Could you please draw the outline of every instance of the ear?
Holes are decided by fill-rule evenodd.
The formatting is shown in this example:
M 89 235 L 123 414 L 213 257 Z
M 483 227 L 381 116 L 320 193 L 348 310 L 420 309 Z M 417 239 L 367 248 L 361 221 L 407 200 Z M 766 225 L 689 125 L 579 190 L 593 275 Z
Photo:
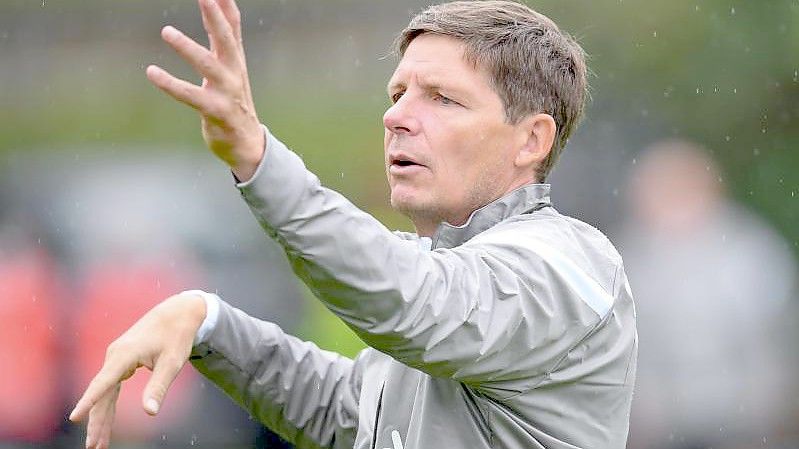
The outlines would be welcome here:
M 557 127 L 554 118 L 548 114 L 540 113 L 526 117 L 517 125 L 521 133 L 522 144 L 515 158 L 514 165 L 518 168 L 529 168 L 534 169 L 540 165 L 548 156 L 553 146 Z

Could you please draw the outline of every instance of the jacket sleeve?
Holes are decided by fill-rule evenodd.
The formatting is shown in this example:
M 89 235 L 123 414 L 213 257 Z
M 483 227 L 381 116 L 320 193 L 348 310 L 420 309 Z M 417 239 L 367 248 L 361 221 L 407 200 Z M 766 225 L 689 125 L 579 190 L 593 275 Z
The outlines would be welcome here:
M 477 238 L 454 249 L 421 250 L 417 244 L 397 237 L 371 216 L 359 210 L 339 194 L 323 187 L 295 154 L 270 134 L 264 160 L 252 179 L 239 185 L 241 192 L 264 229 L 283 246 L 295 271 L 327 307 L 349 325 L 368 345 L 393 357 L 403 363 L 435 376 L 450 377 L 476 386 L 491 387 L 501 395 L 518 393 L 515 384 L 529 386 L 531 378 L 551 370 L 570 348 L 586 336 L 607 314 L 607 310 L 597 311 L 579 298 L 575 287 L 565 281 L 569 274 L 554 266 L 535 244 L 527 245 L 522 237 L 515 241 Z
M 255 319 L 221 301 L 218 318 L 213 330 L 203 343 L 195 346 L 190 359 L 195 368 L 217 385 L 253 416 L 298 448 L 320 448 L 349 449 L 353 447 L 358 419 L 358 407 L 363 359 L 359 356 L 355 361 L 324 350 L 286 334 L 275 324 Z

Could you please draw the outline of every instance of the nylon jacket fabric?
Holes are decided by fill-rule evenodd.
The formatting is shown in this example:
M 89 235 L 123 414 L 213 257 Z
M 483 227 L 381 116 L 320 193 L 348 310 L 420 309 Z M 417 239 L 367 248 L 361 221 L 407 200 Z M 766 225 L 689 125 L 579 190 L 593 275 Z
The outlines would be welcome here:
M 237 186 L 266 232 L 283 246 L 295 272 L 325 304 L 369 345 L 353 361 L 283 333 L 278 326 L 251 317 L 222 302 L 214 331 L 192 351 L 192 364 L 256 417 L 299 448 L 373 449 L 544 448 L 623 449 L 626 443 L 637 353 L 634 304 L 620 256 L 606 237 L 591 226 L 558 213 L 549 203 L 549 185 L 531 183 L 474 212 L 465 226 L 441 225 L 432 239 L 432 249 L 424 248 L 414 234 L 393 233 L 334 191 L 324 188 L 295 154 L 269 134 L 264 160 L 252 179 Z

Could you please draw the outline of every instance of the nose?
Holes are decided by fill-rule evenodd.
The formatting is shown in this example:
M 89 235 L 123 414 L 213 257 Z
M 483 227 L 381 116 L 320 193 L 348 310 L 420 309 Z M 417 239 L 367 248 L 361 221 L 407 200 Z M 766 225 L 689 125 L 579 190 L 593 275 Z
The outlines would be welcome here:
M 383 118 L 384 125 L 387 130 L 395 134 L 406 134 L 413 135 L 419 132 L 420 126 L 418 118 L 418 110 L 413 105 L 413 101 L 410 95 L 406 94 L 402 96 L 391 106 L 385 112 Z

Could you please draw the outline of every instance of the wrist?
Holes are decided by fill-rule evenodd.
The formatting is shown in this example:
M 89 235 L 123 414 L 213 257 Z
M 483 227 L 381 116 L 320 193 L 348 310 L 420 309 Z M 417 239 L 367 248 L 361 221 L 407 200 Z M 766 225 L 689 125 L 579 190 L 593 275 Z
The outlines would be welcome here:
M 161 315 L 162 319 L 166 320 L 172 329 L 180 329 L 181 333 L 188 333 L 195 334 L 206 318 L 207 310 L 206 303 L 202 296 L 191 291 L 187 291 L 170 297 L 158 306 L 166 312 Z
M 230 164 L 231 170 L 238 180 L 242 182 L 249 180 L 253 177 L 262 161 L 265 154 L 266 142 L 265 130 L 259 123 L 258 131 L 252 133 L 253 138 L 242 146 L 243 151 L 239 152 L 242 156 Z
M 221 300 L 217 295 L 200 290 L 190 290 L 182 292 L 179 296 L 186 297 L 187 301 L 191 301 L 190 313 L 193 313 L 195 318 L 200 318 L 199 325 L 196 320 L 192 320 L 194 324 L 190 330 L 193 336 L 193 345 L 195 346 L 206 341 L 215 328 L 219 317 Z M 201 303 L 201 307 L 197 306 L 197 302 Z

